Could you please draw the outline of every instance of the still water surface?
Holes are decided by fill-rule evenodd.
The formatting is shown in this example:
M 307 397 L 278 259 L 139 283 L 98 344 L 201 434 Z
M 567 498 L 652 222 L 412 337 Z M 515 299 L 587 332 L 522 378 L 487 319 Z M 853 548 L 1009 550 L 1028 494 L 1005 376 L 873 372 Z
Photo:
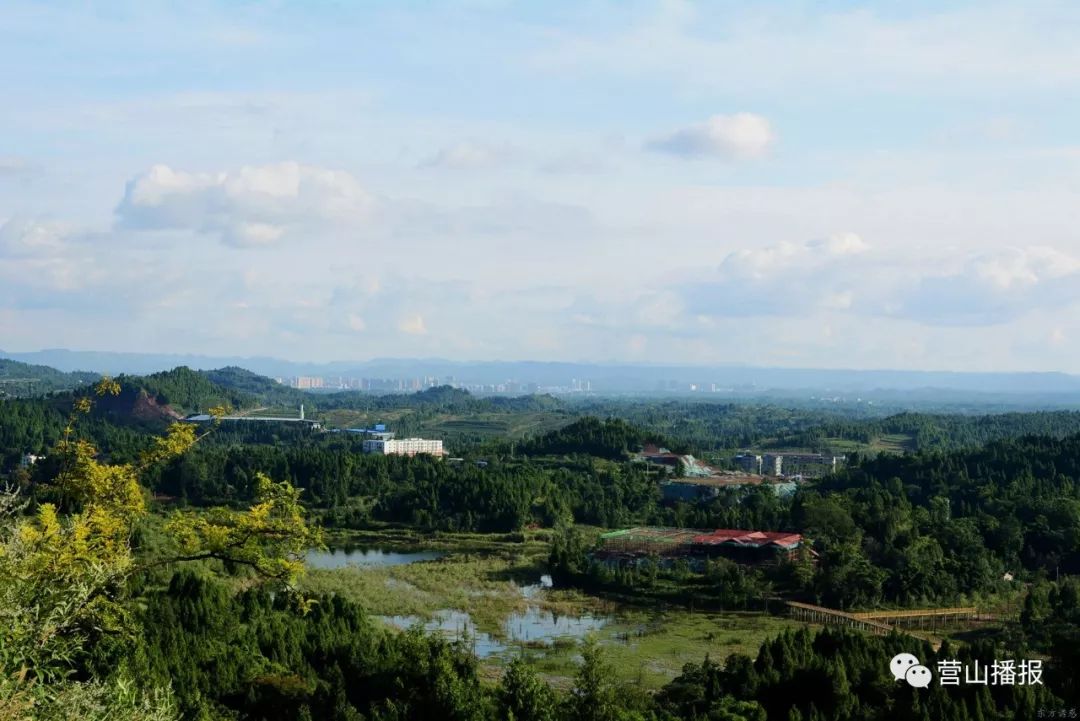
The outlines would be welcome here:
M 368 567 L 379 567 L 403 565 L 415 562 L 436 560 L 446 554 L 434 551 L 413 551 L 405 552 L 374 548 L 353 548 L 331 548 L 327 550 L 313 550 L 308 552 L 305 560 L 310 567 L 318 569 L 335 569 L 349 566 Z

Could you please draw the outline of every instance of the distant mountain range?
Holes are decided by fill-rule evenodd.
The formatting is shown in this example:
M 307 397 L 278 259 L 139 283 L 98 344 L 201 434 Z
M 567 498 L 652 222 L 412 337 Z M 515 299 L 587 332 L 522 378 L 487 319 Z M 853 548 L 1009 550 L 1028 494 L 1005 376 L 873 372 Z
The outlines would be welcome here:
M 406 378 L 434 376 L 441 383 L 451 378 L 459 384 L 502 383 L 511 380 L 548 386 L 570 386 L 573 380 L 586 381 L 595 393 L 686 393 L 695 383 L 698 391 L 714 389 L 725 394 L 767 394 L 771 392 L 828 395 L 866 394 L 893 397 L 916 393 L 920 396 L 980 394 L 1037 397 L 1043 402 L 1080 403 L 1080 376 L 1051 372 L 976 373 L 927 371 L 772 368 L 767 367 L 651 365 L 521 361 L 458 362 L 441 359 L 383 359 L 321 363 L 296 362 L 266 357 L 218 357 L 197 355 L 124 353 L 52 349 L 25 353 L 0 353 L 0 357 L 68 372 L 148 374 L 183 366 L 198 370 L 240 368 L 272 378 L 309 375 L 329 377 Z M 255 386 L 261 381 L 246 379 Z

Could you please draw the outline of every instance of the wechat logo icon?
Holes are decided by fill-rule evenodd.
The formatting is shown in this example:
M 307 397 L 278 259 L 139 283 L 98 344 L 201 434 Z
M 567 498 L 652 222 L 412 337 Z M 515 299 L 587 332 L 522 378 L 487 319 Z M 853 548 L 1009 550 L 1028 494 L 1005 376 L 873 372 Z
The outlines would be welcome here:
M 917 657 L 908 653 L 902 653 L 895 656 L 890 662 L 890 669 L 897 681 L 904 680 L 911 686 L 917 688 L 925 688 L 930 685 L 932 678 L 932 673 L 926 666 L 922 665 Z

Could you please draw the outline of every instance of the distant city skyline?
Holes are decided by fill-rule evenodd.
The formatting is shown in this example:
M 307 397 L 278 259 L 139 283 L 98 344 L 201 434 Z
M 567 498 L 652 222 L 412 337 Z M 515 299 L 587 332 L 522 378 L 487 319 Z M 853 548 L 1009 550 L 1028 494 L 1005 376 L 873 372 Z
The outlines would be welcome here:
M 1080 5 L 1066 2 L 853 2 L 701 3 L 680 1 L 515 3 L 492 0 L 411 4 L 122 0 L 103 4 L 13 0 L 0 6 L 0 82 L 6 90 L 0 121 L 0 348 L 11 353 L 56 348 L 281 357 L 314 362 L 381 357 L 649 363 L 817 368 L 1080 372 L 1080 48 L 1075 41 Z
M 888 369 L 869 370 L 768 367 L 739 364 L 707 366 L 703 365 L 628 363 L 582 363 L 539 361 L 458 361 L 436 358 L 389 358 L 335 361 L 326 363 L 298 362 L 267 357 L 252 357 L 84 352 L 65 350 L 13 353 L 0 350 L 0 358 L 69 371 L 79 370 L 110 374 L 148 374 L 184 366 L 199 370 L 239 367 L 287 385 L 317 393 L 338 389 L 385 393 L 413 393 L 445 384 L 475 393 L 517 395 L 543 393 L 579 395 L 644 394 L 709 396 L 718 399 L 764 397 L 811 400 L 817 402 L 880 403 L 902 408 L 912 404 L 1002 403 L 1012 408 L 1077 407 L 1080 403 L 1080 376 L 1056 372 L 967 372 Z

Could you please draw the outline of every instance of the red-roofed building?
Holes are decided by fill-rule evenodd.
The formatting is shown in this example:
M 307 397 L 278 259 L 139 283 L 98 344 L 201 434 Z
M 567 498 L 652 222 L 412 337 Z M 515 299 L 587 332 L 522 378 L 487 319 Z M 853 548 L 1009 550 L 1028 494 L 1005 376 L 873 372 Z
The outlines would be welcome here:
M 654 556 L 663 559 L 685 558 L 698 559 L 722 557 L 739 562 L 754 564 L 775 562 L 780 559 L 795 557 L 803 543 L 801 534 L 789 532 L 775 532 L 733 529 L 718 529 L 711 531 L 686 529 L 636 528 L 606 533 L 601 538 L 601 546 L 597 556 L 615 561 Z

